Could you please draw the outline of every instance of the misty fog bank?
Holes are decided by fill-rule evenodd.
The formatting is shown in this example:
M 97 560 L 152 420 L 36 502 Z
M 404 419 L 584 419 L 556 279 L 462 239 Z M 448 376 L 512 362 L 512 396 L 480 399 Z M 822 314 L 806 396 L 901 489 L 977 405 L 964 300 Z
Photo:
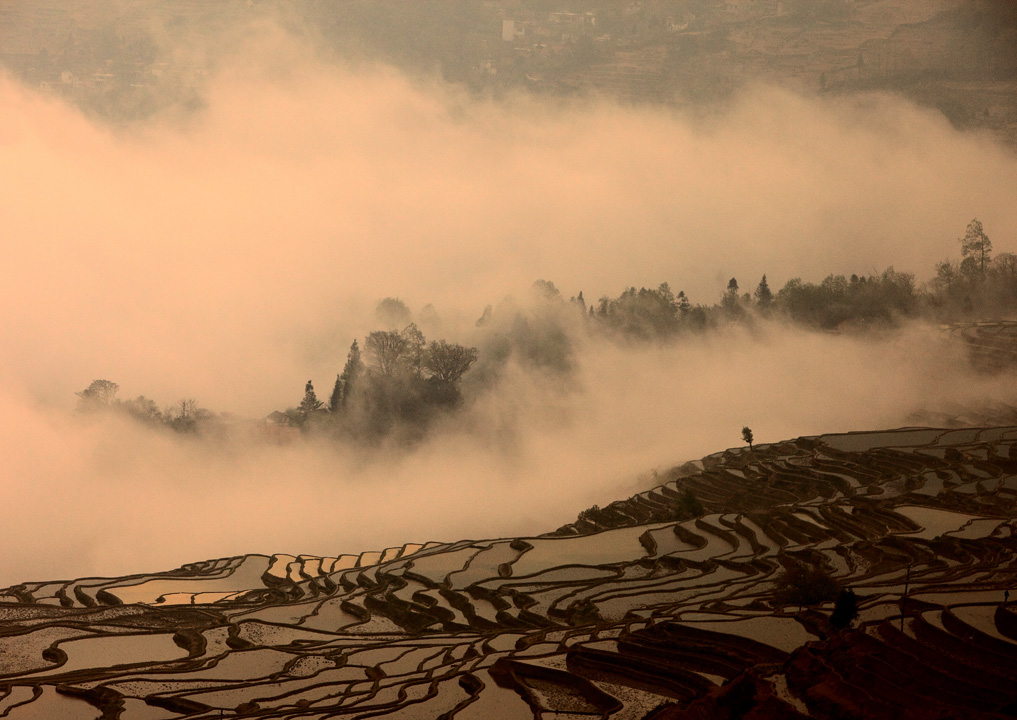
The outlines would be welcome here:
M 333 555 L 422 541 L 536 534 L 553 530 L 593 503 L 605 505 L 653 482 L 635 477 L 741 443 L 738 430 L 747 423 L 761 443 L 815 433 L 901 426 L 912 412 L 1017 400 L 1012 377 L 970 373 L 965 352 L 936 329 L 916 327 L 867 340 L 764 325 L 751 332 L 733 327 L 684 345 L 627 347 L 592 341 L 580 350 L 571 389 L 515 364 L 465 413 L 412 447 L 364 449 L 307 436 L 283 445 L 267 442 L 252 429 L 241 429 L 220 440 L 173 435 L 112 416 L 84 416 L 41 406 L 23 393 L 5 391 L 0 398 L 9 513 L 2 533 L 9 547 L 17 547 L 0 582 L 165 569 L 195 560 L 250 552 Z
M 94 125 L 73 107 L 0 79 L 0 167 L 0 197 L 4 197 L 0 341 L 0 449 L 11 510 L 0 536 L 15 553 L 0 582 L 163 569 L 198 559 L 251 552 L 336 554 L 416 541 L 544 532 L 572 519 L 583 507 L 616 499 L 636 474 L 732 446 L 747 423 L 760 443 L 820 432 L 896 426 L 921 407 L 1012 399 L 1011 380 L 971 375 L 962 352 L 925 327 L 868 341 L 770 326 L 715 334 L 682 346 L 627 348 L 585 339 L 569 386 L 511 365 L 465 417 L 406 452 L 362 454 L 311 441 L 278 447 L 238 437 L 225 444 L 194 442 L 116 420 L 85 424 L 70 411 L 75 392 L 101 376 L 166 403 L 191 395 L 208 407 L 255 417 L 295 404 L 308 376 L 327 386 L 341 366 L 350 342 L 370 330 L 376 299 L 399 295 L 415 309 L 433 303 L 450 340 L 466 340 L 485 304 L 507 295 L 523 296 L 535 278 L 552 278 L 565 294 L 614 295 L 624 286 L 669 283 L 696 302 L 715 303 L 732 275 L 753 283 L 766 272 L 775 288 L 794 275 L 817 281 L 830 272 L 872 272 L 891 265 L 931 275 L 933 262 L 955 253 L 957 237 L 974 214 L 990 229 L 998 251 L 1015 249 L 1017 157 L 986 137 L 956 132 L 941 116 L 887 95 L 822 100 L 765 87 L 747 91 L 721 113 L 696 120 L 662 109 L 623 107 L 607 102 L 476 101 L 439 82 L 411 81 L 389 68 L 336 69 L 318 63 L 286 37 L 271 34 L 211 80 L 206 107 L 183 124 L 162 120 L 120 131 Z
M 2 180 L 8 204 L 6 266 L 23 269 L 0 289 L 7 306 L 19 309 L 1 340 L 15 339 L 14 375 L 31 377 L 32 390 L 56 402 L 95 377 L 111 376 L 162 397 L 193 393 L 209 405 L 255 414 L 284 403 L 294 366 L 314 376 L 368 328 L 352 318 L 379 297 L 398 294 L 416 307 L 431 301 L 442 316 L 472 320 L 500 293 L 522 294 L 536 277 L 553 278 L 564 293 L 613 294 L 626 284 L 654 286 L 665 279 L 697 302 L 714 302 L 731 276 L 753 281 L 766 272 L 776 287 L 792 276 L 817 279 L 831 272 L 871 272 L 893 265 L 920 272 L 954 250 L 956 237 L 975 214 L 992 230 L 999 249 L 1017 228 L 1011 189 L 1017 185 L 1015 156 L 985 138 L 957 133 L 941 117 L 885 95 L 824 101 L 766 88 L 747 92 L 723 114 L 694 122 L 663 110 L 623 108 L 607 103 L 474 102 L 448 86 L 414 84 L 387 68 L 349 72 L 317 64 L 285 39 L 273 35 L 211 82 L 207 110 L 182 129 L 157 123 L 121 134 L 93 126 L 74 109 L 6 83 L 0 89 L 4 162 L 19 169 Z

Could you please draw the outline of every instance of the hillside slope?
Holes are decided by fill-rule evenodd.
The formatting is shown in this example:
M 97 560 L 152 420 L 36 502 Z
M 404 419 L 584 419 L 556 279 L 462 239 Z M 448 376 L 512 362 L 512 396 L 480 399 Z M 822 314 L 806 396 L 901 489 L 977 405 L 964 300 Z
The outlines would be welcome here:
M 11 718 L 339 717 L 508 718 L 575 716 L 642 718 L 658 708 L 656 717 L 755 717 L 893 717 L 903 704 L 968 717 L 1001 717 L 1012 711 L 1017 696 L 1011 670 L 1017 647 L 1014 608 L 1000 605 L 1016 574 L 1017 427 L 952 430 L 918 429 L 813 437 L 709 455 L 663 486 L 614 505 L 546 536 L 417 545 L 333 558 L 245 556 L 189 565 L 171 572 L 122 578 L 24 583 L 0 592 L 0 712 Z M 822 571 L 859 595 L 860 628 L 834 634 L 828 624 L 831 602 L 804 611 L 788 599 L 782 573 L 794 566 Z M 682 519 L 684 490 L 691 488 L 704 507 L 702 517 Z

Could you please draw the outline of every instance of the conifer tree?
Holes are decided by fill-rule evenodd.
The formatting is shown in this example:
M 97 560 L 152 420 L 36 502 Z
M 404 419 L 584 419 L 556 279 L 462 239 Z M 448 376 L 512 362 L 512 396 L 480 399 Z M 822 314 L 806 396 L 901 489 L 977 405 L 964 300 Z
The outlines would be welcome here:
M 676 299 L 679 316 L 683 318 L 691 311 L 691 304 L 684 291 L 679 291 Z
M 726 290 L 722 298 L 721 304 L 725 311 L 733 315 L 739 314 L 742 310 L 739 299 L 739 286 L 736 278 L 732 277 L 729 282 Z
M 965 236 L 960 239 L 962 250 L 962 256 L 965 260 L 971 258 L 978 266 L 980 274 L 984 275 L 986 265 L 990 260 L 992 245 L 990 239 L 985 233 L 981 222 L 976 217 L 967 226 Z
M 768 285 L 766 275 L 764 274 L 754 293 L 754 296 L 757 306 L 761 309 L 765 310 L 769 308 L 772 303 L 773 295 Z
M 300 404 L 300 411 L 302 415 L 306 416 L 321 408 L 323 403 L 317 399 L 314 389 L 312 381 L 308 380 L 305 386 L 305 392 L 304 397 Z
M 337 374 L 337 375 L 329 401 L 329 411 L 333 413 L 338 412 L 342 405 L 343 393 L 343 387 L 342 374 Z
M 358 342 L 356 338 L 351 345 L 346 363 L 342 372 L 337 378 L 330 400 L 330 408 L 332 412 L 337 412 L 347 405 L 352 392 L 362 371 L 362 361 Z

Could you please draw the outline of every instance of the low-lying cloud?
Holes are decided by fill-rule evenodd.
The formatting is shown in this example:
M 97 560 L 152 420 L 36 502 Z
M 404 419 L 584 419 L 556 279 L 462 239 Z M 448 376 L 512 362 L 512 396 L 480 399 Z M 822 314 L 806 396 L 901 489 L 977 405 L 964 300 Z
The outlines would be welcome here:
M 9 392 L 0 397 L 7 515 L 1 532 L 8 547 L 18 550 L 8 557 L 3 581 L 164 570 L 194 560 L 251 552 L 334 555 L 419 541 L 538 534 L 573 520 L 578 511 L 595 503 L 603 505 L 653 483 L 635 475 L 739 444 L 741 425 L 751 425 L 759 443 L 814 433 L 901 426 L 912 412 L 963 403 L 975 406 L 1015 398 L 1011 378 L 971 374 L 963 351 L 934 329 L 919 327 L 877 341 L 814 333 L 772 325 L 750 331 L 734 329 L 672 347 L 619 347 L 590 340 L 581 345 L 573 390 L 562 391 L 519 368 L 512 368 L 457 422 L 410 449 L 367 451 L 312 438 L 281 446 L 239 431 L 226 444 L 154 430 L 119 418 L 76 417 Z
M 225 65 L 207 89 L 207 108 L 188 118 L 116 130 L 93 124 L 72 106 L 0 79 L 0 197 L 4 198 L 0 338 L 0 425 L 7 514 L 0 538 L 18 552 L 1 581 L 164 569 L 188 561 L 243 552 L 352 552 L 410 541 L 542 532 L 569 520 L 588 504 L 608 502 L 634 474 L 733 445 L 744 423 L 763 441 L 822 431 L 900 425 L 920 406 L 1010 397 L 1006 382 L 968 375 L 964 358 L 929 329 L 869 342 L 771 327 L 753 334 L 726 333 L 668 348 L 622 348 L 584 339 L 574 386 L 556 390 L 521 370 L 508 373 L 471 412 L 471 431 L 454 426 L 409 451 L 369 457 L 312 442 L 281 446 L 242 441 L 223 446 L 171 437 L 117 421 L 85 425 L 71 413 L 75 392 L 100 376 L 165 403 L 192 396 L 208 407 L 254 417 L 298 403 L 308 376 L 325 395 L 352 339 L 370 331 L 373 302 L 398 295 L 416 309 L 433 302 L 452 339 L 467 338 L 483 307 L 544 277 L 588 299 L 666 280 L 698 302 L 714 302 L 732 275 L 750 288 L 765 271 L 776 288 L 790 277 L 875 271 L 890 265 L 928 275 L 935 260 L 958 253 L 956 239 L 976 214 L 1001 251 L 1017 232 L 1017 158 L 986 137 L 959 133 L 939 115 L 886 95 L 823 99 L 756 87 L 709 117 L 600 101 L 478 100 L 437 82 L 411 81 L 388 67 L 346 68 L 322 64 L 280 34 L 268 33 L 256 50 Z

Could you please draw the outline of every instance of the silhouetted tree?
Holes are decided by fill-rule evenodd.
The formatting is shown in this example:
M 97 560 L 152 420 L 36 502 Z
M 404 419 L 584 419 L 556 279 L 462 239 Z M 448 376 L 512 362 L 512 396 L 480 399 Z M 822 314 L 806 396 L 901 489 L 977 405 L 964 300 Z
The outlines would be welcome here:
M 694 493 L 691 488 L 686 488 L 679 501 L 679 510 L 687 517 L 700 517 L 705 514 L 705 509 L 701 502 Z
M 826 601 L 834 600 L 838 595 L 840 588 L 836 580 L 822 567 L 806 565 L 795 561 L 782 575 L 778 580 L 775 595 L 777 601 L 783 604 L 795 604 L 801 606 L 807 606 L 816 605 Z
M 760 309 L 765 310 L 769 308 L 773 300 L 773 294 L 768 285 L 766 275 L 764 274 L 754 293 L 754 297 L 757 305 Z
M 330 409 L 334 414 L 347 404 L 356 386 L 363 369 L 360 350 L 356 338 L 351 345 L 343 371 L 337 377 L 330 400 Z
M 830 623 L 832 627 L 839 630 L 848 627 L 858 616 L 859 612 L 857 596 L 851 588 L 843 588 L 838 595 L 833 612 L 830 618 Z
M 342 408 L 343 392 L 342 374 L 338 373 L 331 393 L 329 399 L 329 411 L 332 413 L 336 413 Z
M 989 238 L 985 233 L 981 222 L 976 217 L 968 225 L 964 237 L 959 240 L 961 244 L 961 252 L 963 259 L 972 258 L 976 264 L 980 274 L 984 276 L 986 264 L 990 262 L 992 246 Z
M 933 281 L 933 286 L 941 292 L 950 293 L 956 284 L 960 277 L 960 270 L 959 266 L 956 262 L 949 260 L 945 260 L 935 265 L 936 275 Z
M 643 288 L 628 287 L 617 299 L 601 298 L 598 315 L 603 318 L 608 326 L 628 336 L 647 340 L 667 337 L 673 334 L 678 328 L 679 301 L 673 294 L 667 283 L 663 283 L 655 290 Z
M 553 300 L 560 299 L 560 293 L 553 282 L 541 279 L 534 282 L 531 289 L 535 296 L 544 300 Z
M 1011 285 L 1017 283 L 1017 255 L 1009 252 L 1005 252 L 997 255 L 992 264 L 995 271 L 1005 282 Z
M 404 351 L 404 362 L 407 370 L 418 376 L 420 375 L 423 367 L 426 345 L 426 340 L 423 334 L 418 328 L 415 323 L 411 323 L 402 330 L 401 335 L 406 341 L 406 347 Z
M 581 312 L 585 317 L 587 310 L 587 306 L 582 291 L 580 291 L 577 296 L 571 299 L 571 302 L 579 306 Z
M 749 446 L 751 451 L 753 446 L 753 442 L 754 438 L 752 430 L 748 426 L 742 427 L 742 438 Z
M 680 318 L 684 320 L 689 314 L 692 308 L 689 300 L 684 291 L 679 291 L 679 292 L 676 298 L 678 314 Z
M 452 344 L 442 341 L 431 342 L 424 362 L 425 366 L 438 380 L 451 384 L 457 383 L 465 372 L 477 361 L 478 353 L 477 348 L 468 348 L 458 344 Z
M 408 346 L 408 341 L 401 333 L 393 331 L 377 331 L 371 333 L 365 340 L 365 349 L 373 367 L 383 375 L 394 375 L 403 363 Z
M 102 379 L 92 381 L 86 389 L 75 394 L 79 397 L 78 410 L 89 411 L 109 408 L 114 403 L 119 387 L 118 383 Z
M 721 305 L 724 310 L 730 314 L 739 314 L 742 310 L 739 295 L 739 286 L 736 278 L 732 277 L 729 281 L 727 288 L 722 298 Z
M 387 297 L 380 301 L 376 307 L 375 314 L 379 322 L 388 328 L 392 329 L 404 326 L 411 321 L 411 312 L 404 302 L 398 298 Z
M 419 322 L 423 327 L 428 328 L 432 332 L 440 329 L 442 325 L 442 320 L 432 303 L 428 303 L 422 308 L 418 314 Z
M 149 399 L 142 395 L 135 398 L 119 403 L 119 408 L 132 418 L 139 421 L 152 424 L 156 424 L 164 422 L 166 418 L 153 400 Z
M 193 432 L 197 430 L 199 420 L 206 418 L 209 413 L 200 409 L 197 402 L 194 398 L 185 398 L 180 400 L 168 411 L 164 414 L 169 418 L 169 425 L 175 430 L 182 433 Z
M 317 399 L 312 381 L 308 380 L 305 386 L 305 391 L 304 396 L 300 404 L 299 408 L 302 415 L 306 416 L 318 410 L 322 407 L 323 403 Z

